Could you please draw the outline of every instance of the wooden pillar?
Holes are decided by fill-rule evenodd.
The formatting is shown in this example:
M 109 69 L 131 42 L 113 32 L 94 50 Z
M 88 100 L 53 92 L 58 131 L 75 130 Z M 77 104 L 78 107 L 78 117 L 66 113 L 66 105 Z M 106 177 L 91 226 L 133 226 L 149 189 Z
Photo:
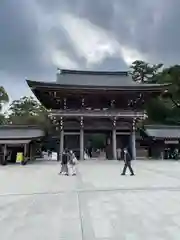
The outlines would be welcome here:
M 116 130 L 116 118 L 114 118 L 113 122 L 112 137 L 112 146 L 113 150 L 112 148 L 113 152 L 113 159 L 116 160 L 117 160 L 117 145 Z
M 81 100 L 81 105 L 83 109 L 85 105 L 85 99 L 83 97 Z
M 33 158 L 33 148 L 32 141 L 29 146 L 30 148 L 30 160 L 34 159 Z
M 84 120 L 82 116 L 80 119 L 80 160 L 84 160 Z M 85 104 L 85 100 L 83 97 L 81 100 L 81 106 L 83 109 Z
M 80 160 L 84 160 L 84 129 L 83 126 L 84 128 L 83 118 L 84 117 L 81 117 L 80 124 Z
M 24 161 L 27 156 L 27 144 L 25 142 L 24 147 Z
M 3 163 L 6 163 L 6 159 L 7 151 L 7 146 L 8 145 L 4 144 L 4 149 L 3 154 L 4 152 L 3 157 Z
M 63 104 L 64 110 L 67 109 L 67 101 L 65 97 L 63 100 Z
M 132 128 L 131 140 L 131 144 L 132 148 L 131 147 L 132 151 L 132 156 L 133 160 L 136 160 L 136 119 L 133 119 Z
M 62 159 L 64 148 L 64 134 L 63 123 L 63 119 L 61 116 L 60 123 L 60 146 L 59 157 L 59 161 L 62 161 Z

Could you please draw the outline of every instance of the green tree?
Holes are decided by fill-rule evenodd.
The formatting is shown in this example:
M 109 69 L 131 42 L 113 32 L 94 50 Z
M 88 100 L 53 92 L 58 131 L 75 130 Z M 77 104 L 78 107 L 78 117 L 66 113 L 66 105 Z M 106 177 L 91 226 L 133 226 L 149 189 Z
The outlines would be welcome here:
M 3 86 L 0 86 L 0 112 L 2 109 L 3 105 L 9 102 L 9 98 L 8 95 Z
M 157 75 L 157 82 L 160 83 L 169 83 L 171 84 L 168 91 L 169 92 L 168 96 L 170 96 L 163 99 L 162 99 L 166 107 L 169 109 L 170 113 L 168 118 L 168 122 L 172 124 L 180 124 L 180 65 L 175 65 L 168 68 L 165 68 L 162 72 Z
M 42 108 L 41 104 L 40 104 L 32 97 L 25 97 L 27 96 L 20 98 L 19 100 L 15 100 L 10 104 L 9 111 L 11 112 L 11 116 L 23 117 L 24 116 L 36 116 L 40 111 L 41 113 Z
M 23 97 L 18 100 L 14 100 L 11 104 L 9 108 L 9 113 L 8 120 L 9 118 L 9 123 L 13 124 L 38 125 L 48 131 L 51 127 L 52 126 L 50 118 L 48 116 L 48 111 L 37 101 L 32 97 L 25 97 L 27 96 Z
M 2 112 L 3 106 L 9 102 L 9 98 L 8 95 L 3 86 L 0 86 L 0 124 L 4 124 L 6 119 L 5 118 L 4 114 Z
M 171 114 L 171 109 L 167 108 L 163 101 L 160 97 L 157 97 L 152 99 L 146 104 L 146 108 L 145 106 L 148 115 L 148 119 L 146 120 L 145 124 L 149 123 L 152 124 L 168 124 L 168 119 L 170 118 Z
M 145 104 L 146 109 L 149 117 L 147 121 L 155 123 L 174 124 L 180 124 L 180 65 L 176 65 L 166 68 L 162 69 L 162 64 L 151 65 L 145 62 L 137 60 L 133 63 L 131 67 L 132 71 L 131 72 L 133 80 L 137 82 L 146 83 L 161 83 L 159 84 L 167 83 L 171 84 L 168 91 L 168 96 L 170 97 L 163 98 L 163 96 L 153 98 L 150 102 Z
M 163 66 L 163 64 L 158 64 L 150 65 L 150 64 L 140 60 L 135 60 L 130 67 L 130 72 L 134 81 L 136 82 L 143 83 L 151 83 L 156 82 L 156 76 L 161 70 Z
M 172 85 L 169 88 L 169 92 L 171 93 L 172 97 L 175 101 L 180 103 L 180 65 L 174 65 L 174 66 L 164 69 L 162 72 L 157 75 L 157 79 L 158 83 L 169 83 Z
M 166 71 L 162 69 L 163 65 L 164 64 L 156 64 L 150 65 L 149 63 L 140 60 L 134 61 L 131 66 L 131 74 L 134 81 L 141 83 L 164 83 L 168 81 L 167 76 L 162 72 Z M 145 108 L 147 112 L 148 116 L 148 119 L 144 122 L 147 123 L 162 123 L 166 124 L 170 121 L 167 119 L 171 119 L 171 112 L 172 102 L 171 104 L 169 100 L 162 99 L 161 97 L 154 97 L 154 98 L 149 101 L 149 102 L 145 103 Z
M 5 124 L 5 120 L 6 121 L 5 117 L 3 113 L 0 113 L 0 125 Z

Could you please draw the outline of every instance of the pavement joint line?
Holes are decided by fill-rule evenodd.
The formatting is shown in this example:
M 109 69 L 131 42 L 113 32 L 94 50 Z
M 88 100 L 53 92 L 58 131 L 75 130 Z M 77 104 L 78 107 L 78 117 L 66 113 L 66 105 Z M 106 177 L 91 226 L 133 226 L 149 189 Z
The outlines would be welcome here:
M 77 195 L 77 199 L 79 211 L 80 226 L 81 230 L 81 236 L 82 240 L 84 240 L 84 234 L 83 225 L 84 227 L 83 221 L 83 217 L 82 213 L 81 204 L 80 195 L 78 191 L 76 191 Z M 78 183 L 81 183 L 82 185 L 82 178 L 80 173 L 77 167 L 76 171 Z
M 106 189 L 107 188 L 101 189 L 82 189 L 66 191 L 67 190 L 57 191 L 40 192 L 28 193 L 14 193 L 0 194 L 0 199 L 1 197 L 16 196 L 25 196 L 42 195 L 55 195 L 62 194 L 77 193 L 75 194 L 82 193 L 87 193 L 104 192 L 115 192 L 119 191 L 126 192 L 130 191 L 134 192 L 149 191 L 180 191 L 180 186 L 178 187 L 160 187 L 138 188 L 124 188 Z
M 79 217 L 80 221 L 81 235 L 82 240 L 84 240 L 84 234 L 83 225 L 84 227 L 83 221 L 82 212 L 80 198 L 79 193 L 77 193 L 78 206 L 79 210 Z
M 146 170 L 152 172 L 163 175 L 164 176 L 176 179 L 176 180 L 180 180 L 180 178 L 176 176 L 169 174 L 165 173 L 161 170 L 153 169 L 148 167 L 147 169 L 146 167 Z

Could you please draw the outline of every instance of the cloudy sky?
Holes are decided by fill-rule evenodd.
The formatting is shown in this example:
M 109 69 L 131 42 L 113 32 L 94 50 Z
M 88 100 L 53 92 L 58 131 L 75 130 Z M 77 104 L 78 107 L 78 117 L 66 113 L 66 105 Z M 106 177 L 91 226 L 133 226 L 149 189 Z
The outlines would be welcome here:
M 0 0 L 0 85 L 4 86 L 12 99 L 19 98 L 24 95 L 31 93 L 25 82 L 25 78 L 34 80 L 55 81 L 55 76 L 57 67 L 64 68 L 83 69 L 116 70 L 126 70 L 133 60 L 140 59 L 148 61 L 153 63 L 162 62 L 168 65 L 180 62 L 180 30 L 179 26 L 180 18 L 180 0 L 13 0 Z

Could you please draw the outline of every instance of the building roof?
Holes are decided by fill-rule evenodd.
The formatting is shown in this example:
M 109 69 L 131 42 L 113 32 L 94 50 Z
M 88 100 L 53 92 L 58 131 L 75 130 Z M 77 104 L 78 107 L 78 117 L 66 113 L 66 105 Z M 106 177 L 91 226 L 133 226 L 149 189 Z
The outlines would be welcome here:
M 27 144 L 31 142 L 31 140 L 28 140 L 24 139 L 26 140 L 22 139 L 21 140 L 7 139 L 9 140 L 0 139 L 0 144 L 15 145 L 23 144 Z
M 94 86 L 98 87 L 105 86 L 113 87 L 114 86 L 124 86 L 128 85 L 132 83 L 132 79 L 129 75 L 128 77 L 128 72 L 112 71 L 86 71 L 72 70 L 68 70 L 62 69 L 57 75 L 56 81 L 58 84 L 65 85 L 69 85 L 88 86 Z
M 142 84 L 138 83 L 126 84 L 122 85 L 122 84 L 111 86 L 113 85 L 86 85 L 78 85 L 75 81 L 74 84 L 62 84 L 54 82 L 46 82 L 38 81 L 26 80 L 30 88 L 34 89 L 37 88 L 43 89 L 44 88 L 49 88 L 55 90 L 65 89 L 76 90 L 80 89 L 81 90 L 102 90 L 107 91 L 105 90 L 116 91 L 126 91 L 124 90 L 131 91 L 158 91 L 158 92 L 163 89 L 168 87 L 170 85 L 168 84 Z
M 91 87 L 89 88 L 96 87 L 111 88 L 115 87 L 116 89 L 122 87 L 139 87 L 143 85 L 143 89 L 147 85 L 149 86 L 147 87 L 153 87 L 158 85 L 156 84 L 143 84 L 139 84 L 133 81 L 131 76 L 129 75 L 127 71 L 85 71 L 77 70 L 59 69 L 60 72 L 57 74 L 56 83 L 68 87 L 69 85 L 81 87 Z M 159 86 L 163 86 L 159 84 L 158 84 Z
M 142 85 L 144 87 L 147 85 L 149 86 L 147 87 L 151 87 L 159 85 L 162 86 L 161 84 L 144 84 L 139 84 L 133 81 L 132 78 L 127 71 L 87 71 L 77 70 L 59 69 L 60 72 L 57 75 L 56 83 L 62 85 L 73 85 L 90 87 L 94 86 L 99 87 L 116 87 L 114 88 L 123 87 L 134 87 Z
M 21 126 L 15 125 L 1 125 L 0 128 L 0 140 L 14 140 L 23 139 L 30 140 L 39 138 L 44 136 L 44 131 L 41 129 L 37 127 L 33 126 L 25 126 L 19 125 Z
M 137 95 L 137 98 L 140 94 L 147 98 L 158 95 L 162 92 L 167 89 L 170 84 L 152 84 L 138 83 L 134 82 L 127 72 L 122 72 L 90 71 L 68 70 L 62 69 L 57 75 L 57 81 L 53 82 L 47 82 L 27 80 L 27 83 L 39 101 L 48 109 L 60 109 L 61 100 L 63 99 L 72 97 L 78 101 L 83 96 L 91 96 L 93 95 L 97 97 L 101 96 L 106 96 L 107 99 L 112 98 L 116 95 L 116 98 L 120 96 L 118 92 L 121 92 L 122 96 L 127 97 L 127 94 L 132 95 Z
M 160 139 L 180 139 L 180 126 L 176 126 L 160 125 L 149 125 L 145 126 L 145 131 L 148 136 L 153 138 Z
M 41 88 L 52 88 L 55 90 L 62 88 L 77 89 L 100 89 L 123 90 L 133 90 L 158 89 L 169 86 L 171 84 L 165 83 L 167 84 L 152 84 L 140 83 L 134 82 L 130 76 L 129 75 L 127 71 L 87 71 L 73 70 L 61 69 L 59 74 L 58 72 L 57 75 L 56 81 L 47 82 L 39 81 L 26 80 L 29 86 L 29 87 L 34 88 L 40 87 Z

